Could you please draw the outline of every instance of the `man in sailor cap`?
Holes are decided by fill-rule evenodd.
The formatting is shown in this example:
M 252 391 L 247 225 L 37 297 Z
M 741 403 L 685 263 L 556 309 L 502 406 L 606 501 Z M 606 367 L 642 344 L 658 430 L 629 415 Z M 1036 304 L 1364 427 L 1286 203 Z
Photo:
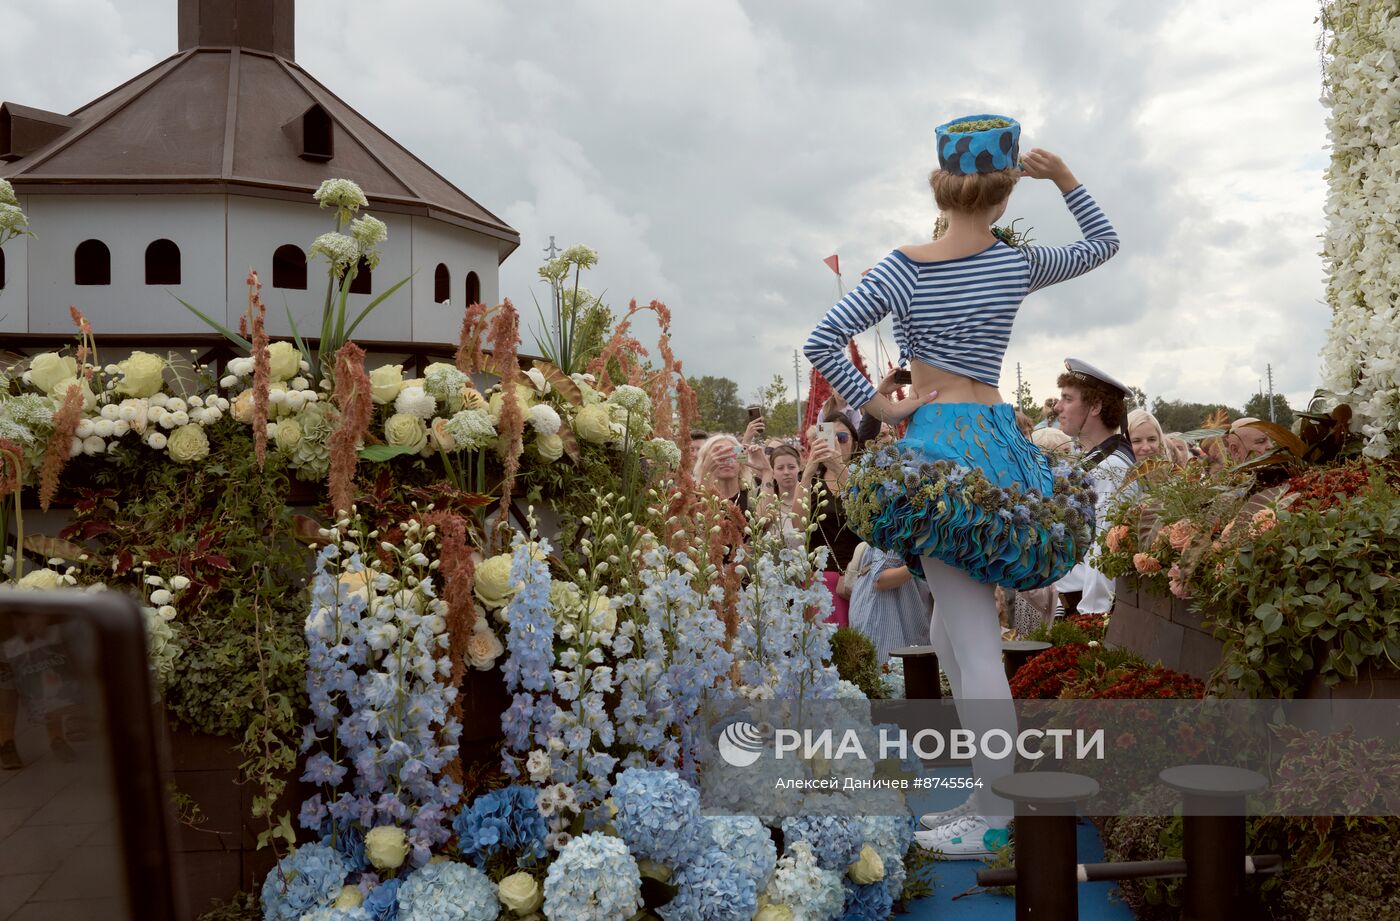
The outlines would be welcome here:
M 1088 474 L 1096 493 L 1096 539 L 1106 531 L 1109 512 L 1114 503 L 1136 489 L 1134 485 L 1124 486 L 1136 461 L 1126 430 L 1127 401 L 1131 394 L 1129 388 L 1108 374 L 1079 359 L 1066 358 L 1066 372 L 1059 377 L 1060 398 L 1056 405 L 1060 427 L 1065 433 L 1077 438 L 1083 452 Z M 1107 614 L 1113 607 L 1113 582 L 1094 567 L 1099 550 L 1094 546 L 1087 557 L 1056 584 L 1067 614 L 1081 613 Z

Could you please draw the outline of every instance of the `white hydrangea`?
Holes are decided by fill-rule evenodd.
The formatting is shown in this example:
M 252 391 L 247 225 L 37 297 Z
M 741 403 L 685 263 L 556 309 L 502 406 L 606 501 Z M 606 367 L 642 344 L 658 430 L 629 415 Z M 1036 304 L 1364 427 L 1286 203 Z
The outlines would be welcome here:
M 538 434 L 545 435 L 556 435 L 561 427 L 561 419 L 558 413 L 551 406 L 544 404 L 537 404 L 528 410 L 529 420 Z
M 1323 353 L 1325 389 L 1354 409 L 1353 429 L 1366 437 L 1365 454 L 1379 459 L 1391 455 L 1400 439 L 1400 309 L 1396 294 L 1400 287 L 1400 161 L 1400 83 L 1396 61 L 1400 51 L 1400 8 L 1372 0 L 1341 0 L 1328 6 L 1328 24 L 1334 29 L 1328 49 L 1325 101 L 1330 107 L 1328 126 L 1332 147 L 1323 252 L 1327 271 L 1328 299 L 1335 315 Z
M 432 417 L 437 407 L 437 400 L 421 386 L 414 385 L 403 388 L 395 399 L 395 412 L 412 415 L 426 420 Z

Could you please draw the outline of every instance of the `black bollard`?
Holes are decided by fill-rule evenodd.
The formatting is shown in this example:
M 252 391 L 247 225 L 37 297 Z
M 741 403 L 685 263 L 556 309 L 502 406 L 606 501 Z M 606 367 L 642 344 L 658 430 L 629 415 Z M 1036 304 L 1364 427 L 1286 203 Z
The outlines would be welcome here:
M 1194 764 L 1174 767 L 1159 772 L 1162 782 L 1181 792 L 1183 799 L 1183 855 L 1186 865 L 1182 916 L 1185 921 L 1232 921 L 1243 913 L 1247 870 L 1245 832 L 1246 797 L 1267 788 L 1267 777 L 1254 771 L 1226 766 Z
M 1015 916 L 1018 921 L 1061 921 L 1078 917 L 1078 871 L 1076 834 L 1077 805 L 1098 794 L 1099 784 L 1091 778 L 1063 772 L 1036 771 L 1009 775 L 991 782 L 992 792 L 1015 803 Z
M 932 646 L 912 646 L 892 650 L 890 655 L 901 658 L 904 664 L 905 696 L 906 700 L 933 699 L 943 699 L 938 658 Z

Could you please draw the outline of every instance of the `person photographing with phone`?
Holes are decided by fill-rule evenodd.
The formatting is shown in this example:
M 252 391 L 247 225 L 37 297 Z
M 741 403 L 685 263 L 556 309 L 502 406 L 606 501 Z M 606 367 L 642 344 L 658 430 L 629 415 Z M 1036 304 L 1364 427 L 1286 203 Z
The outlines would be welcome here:
M 841 588 L 842 576 L 847 570 L 860 539 L 847 525 L 844 507 L 841 500 L 848 483 L 848 465 L 856 446 L 856 429 L 844 415 L 838 415 L 831 421 L 819 423 L 808 432 L 809 452 L 793 497 L 791 509 L 797 528 L 806 528 L 810 515 L 818 518 L 808 537 L 808 552 L 824 546 L 828 548 L 826 567 L 822 577 L 832 595 L 833 609 L 828 621 L 845 628 L 849 621 L 849 590 Z
M 995 586 L 1026 590 L 1054 583 L 1088 552 L 1094 529 L 1093 493 L 1067 463 L 1055 465 L 1019 431 L 1013 408 L 997 389 L 1015 315 L 1028 294 L 1093 270 L 1118 252 L 1119 240 L 1109 221 L 1060 157 L 1039 148 L 1020 155 L 1020 124 L 1003 116 L 976 114 L 935 128 L 938 167 L 928 179 L 948 229 L 936 240 L 895 249 L 863 277 L 859 285 L 828 311 L 803 348 L 812 364 L 849 403 L 891 425 L 910 422 L 902 441 L 866 453 L 853 465 L 844 495 L 849 523 L 871 546 L 903 558 L 914 575 L 922 573 L 935 600 L 930 640 L 951 683 L 961 725 L 980 738 L 993 729 L 1016 734 L 1016 717 L 1003 664 Z M 925 816 L 918 843 L 954 859 L 981 859 L 1008 842 L 1012 804 L 992 793 L 991 782 L 1014 771 L 1013 760 L 980 752 L 972 757 L 977 793 L 957 809 Z M 1053 181 L 1085 236 L 1066 246 L 1010 246 L 991 232 L 1021 178 Z M 898 403 L 875 389 L 845 355 L 848 342 L 891 314 L 901 362 L 910 365 L 912 395 Z

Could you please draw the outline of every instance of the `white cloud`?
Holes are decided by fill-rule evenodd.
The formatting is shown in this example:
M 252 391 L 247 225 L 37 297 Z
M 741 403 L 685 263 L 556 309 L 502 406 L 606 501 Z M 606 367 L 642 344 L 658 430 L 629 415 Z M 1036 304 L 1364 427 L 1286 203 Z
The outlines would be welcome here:
M 1314 384 L 1326 324 L 1319 245 L 1325 156 L 1312 1 L 1225 6 L 1202 0 L 1166 6 L 1133 2 L 983 6 L 973 18 L 927 3 L 600 0 L 544 7 L 501 0 L 303 3 L 298 6 L 298 61 L 342 97 L 523 234 L 521 247 L 502 268 L 502 291 L 532 316 L 536 268 L 549 237 L 598 248 L 601 262 L 588 283 L 620 312 L 630 298 L 666 300 L 675 313 L 678 352 L 690 372 L 733 376 L 746 394 L 777 372 L 791 379 L 791 355 L 834 298 L 834 279 L 820 260 L 839 251 L 848 283 L 897 245 L 927 239 L 935 214 L 926 185 L 935 123 L 969 111 L 1003 111 L 1022 118 L 1028 144 L 1061 151 L 1102 204 L 1124 237 L 1123 253 L 1102 270 L 1028 299 L 1007 356 L 1003 381 L 1009 395 L 1018 361 L 1038 396 L 1049 394 L 1065 353 L 1077 354 L 1167 397 L 1242 403 L 1270 361 L 1279 387 L 1298 403 Z M 0 60 L 0 82 L 14 101 L 67 112 L 175 50 L 175 8 L 165 0 L 60 0 L 43 4 L 8 4 L 9 51 Z M 1022 184 L 1011 206 L 1041 243 L 1068 241 L 1076 230 L 1052 189 Z

